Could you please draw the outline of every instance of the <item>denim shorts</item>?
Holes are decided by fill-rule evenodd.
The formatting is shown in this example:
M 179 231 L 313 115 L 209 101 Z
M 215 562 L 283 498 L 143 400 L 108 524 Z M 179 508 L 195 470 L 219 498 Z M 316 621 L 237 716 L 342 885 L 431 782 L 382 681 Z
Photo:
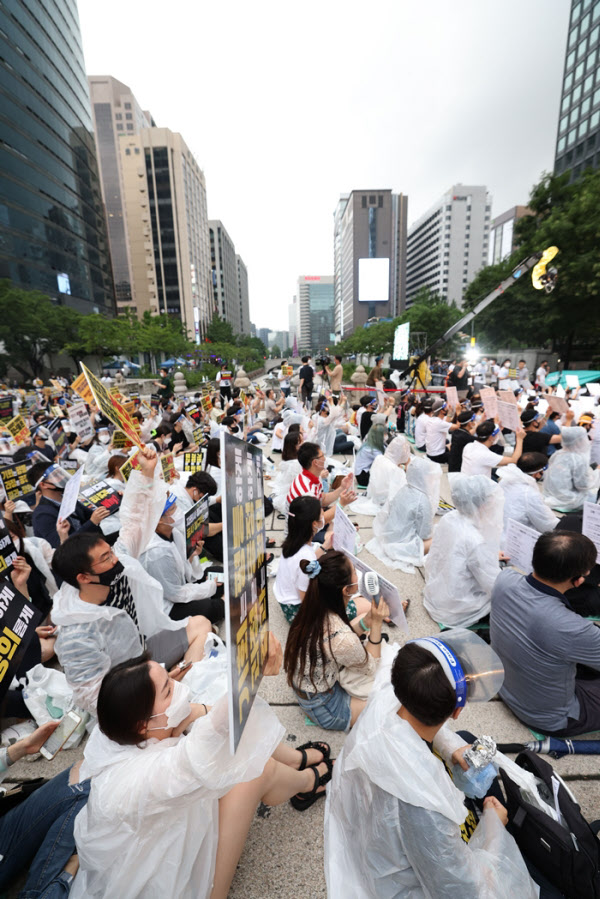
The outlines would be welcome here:
M 297 701 L 300 707 L 314 723 L 327 730 L 336 730 L 348 732 L 350 728 L 351 718 L 351 696 L 336 682 L 331 692 L 327 693 L 316 693 L 310 699 L 306 699 L 296 694 Z

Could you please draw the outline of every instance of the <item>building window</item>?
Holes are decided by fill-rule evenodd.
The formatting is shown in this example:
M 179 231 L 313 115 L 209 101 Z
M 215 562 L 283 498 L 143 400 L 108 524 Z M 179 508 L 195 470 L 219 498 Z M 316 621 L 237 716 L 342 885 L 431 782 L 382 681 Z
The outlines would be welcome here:
M 116 120 L 121 120 L 122 118 L 122 114 L 117 112 L 115 116 Z
M 594 129 L 595 128 L 597 127 L 600 120 L 600 111 L 595 111 L 590 118 L 590 128 Z
M 576 129 L 574 128 L 569 132 L 567 140 L 567 144 L 569 147 L 574 143 L 576 135 Z
M 131 123 L 127 123 L 127 127 L 126 125 L 127 131 L 133 131 L 133 124 Z
M 126 148 L 125 153 L 125 154 L 129 156 L 130 154 L 131 156 L 131 152 L 129 148 Z
M 369 195 L 369 205 L 371 206 L 375 206 L 376 204 L 376 196 L 374 195 Z
M 126 110 L 130 110 L 131 108 L 131 103 L 126 102 L 125 104 L 124 102 L 124 107 Z
M 584 72 L 585 64 L 582 62 L 577 65 L 577 66 L 574 72 L 575 80 L 577 80 L 582 77 L 582 76 Z
M 569 90 L 573 83 L 573 74 L 571 73 L 566 76 L 566 77 L 564 81 L 564 89 L 565 91 Z
M 581 3 L 579 3 L 573 8 L 572 17 L 571 21 L 573 22 L 577 20 L 580 16 L 582 7 L 581 8 Z
M 123 131 L 123 124 L 121 123 L 117 123 L 116 127 L 117 129 L 117 131 Z
M 579 125 L 578 132 L 578 139 L 580 139 L 585 136 L 588 126 L 588 122 L 589 121 L 585 120 Z
M 579 108 L 577 105 L 571 112 L 569 118 L 569 126 L 572 126 L 577 120 L 579 116 Z
M 566 143 L 566 139 L 564 136 L 559 139 L 557 147 L 557 152 L 560 153 L 564 150 Z
M 582 116 L 586 115 L 589 111 L 591 103 L 591 98 L 589 97 L 582 102 L 580 109 L 580 112 Z
M 383 197 L 384 196 L 380 195 L 378 197 L 378 206 L 379 208 L 383 208 Z
M 135 147 L 134 151 L 135 155 L 139 155 L 140 151 L 138 147 Z
M 569 50 L 575 46 L 577 40 L 579 29 L 577 25 L 576 27 L 572 29 L 569 36 L 568 47 Z
M 594 75 L 593 73 L 590 75 L 585 79 L 583 87 L 584 93 L 590 90 L 593 85 L 594 81 Z
M 361 199 L 362 202 L 361 203 L 362 208 L 367 208 L 367 198 L 364 194 Z
M 582 86 L 581 84 L 574 88 L 571 96 L 571 100 L 572 104 L 578 102 L 581 96 L 582 90 Z
M 599 104 L 600 102 L 600 88 L 599 88 L 594 92 L 593 97 L 593 105 L 595 106 Z
M 574 50 L 569 53 L 567 57 L 566 66 L 567 68 L 571 68 L 575 61 L 575 54 L 576 56 L 575 50 Z
M 126 117 L 125 115 L 126 120 L 132 120 L 133 116 L 132 117 L 132 113 L 126 113 Z
M 577 59 L 579 60 L 585 55 L 587 48 L 587 37 L 578 45 L 577 52 Z

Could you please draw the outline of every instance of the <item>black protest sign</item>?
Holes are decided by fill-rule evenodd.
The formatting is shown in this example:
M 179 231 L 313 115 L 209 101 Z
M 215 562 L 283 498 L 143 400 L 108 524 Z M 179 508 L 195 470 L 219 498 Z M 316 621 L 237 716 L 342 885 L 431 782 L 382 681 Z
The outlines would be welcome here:
M 222 501 L 224 566 L 227 576 L 225 583 L 226 623 L 230 691 L 229 700 L 230 730 L 230 752 L 234 753 L 239 742 L 259 687 L 268 655 L 269 638 L 263 483 L 263 451 L 223 431 L 221 435 L 221 466 L 227 476 L 223 481 Z
M 56 455 L 61 456 L 68 450 L 68 444 L 67 437 L 60 419 L 55 419 L 48 424 L 48 428 L 54 445 Z
M 35 634 L 35 628 L 42 622 L 42 613 L 7 580 L 0 580 L 0 702 L 8 690 L 14 675 L 20 666 L 25 649 Z
M 27 474 L 29 467 L 28 463 L 23 462 L 0 468 L 0 479 L 8 500 L 15 500 L 34 493 L 34 488 L 29 482 L 27 478 Z
M 186 415 L 192 419 L 195 423 L 199 423 L 201 419 L 202 415 L 201 409 L 195 404 L 190 406 L 185 409 Z
M 192 472 L 203 471 L 205 452 L 192 452 L 188 453 L 186 452 L 183 456 L 183 471 Z
M 119 509 L 121 502 L 121 495 L 104 481 L 100 481 L 95 484 L 81 489 L 79 493 L 79 498 L 82 503 L 89 508 L 95 509 L 100 508 L 107 508 L 111 515 Z
M 204 438 L 204 433 L 203 428 L 200 426 L 193 429 L 193 443 L 198 446 L 203 442 Z
M 2 515 L 0 515 L 0 578 L 5 577 L 12 568 L 13 563 L 18 554 L 10 534 L 6 526 Z
M 159 409 L 161 402 L 161 397 L 157 395 L 153 394 L 151 396 L 151 409 L 155 411 Z
M 209 504 L 208 497 L 202 497 L 185 515 L 186 553 L 186 557 L 189 558 L 199 542 L 206 536 L 207 524 L 209 509 Z
M 0 420 L 9 420 L 13 418 L 13 395 L 4 395 L 0 397 Z

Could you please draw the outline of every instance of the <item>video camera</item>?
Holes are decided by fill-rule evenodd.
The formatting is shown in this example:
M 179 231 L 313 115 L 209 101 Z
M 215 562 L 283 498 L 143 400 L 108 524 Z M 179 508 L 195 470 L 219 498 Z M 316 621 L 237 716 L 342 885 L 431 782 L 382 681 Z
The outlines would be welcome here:
M 331 357 L 329 356 L 323 355 L 316 358 L 316 362 L 318 366 L 323 367 L 323 368 L 331 364 Z

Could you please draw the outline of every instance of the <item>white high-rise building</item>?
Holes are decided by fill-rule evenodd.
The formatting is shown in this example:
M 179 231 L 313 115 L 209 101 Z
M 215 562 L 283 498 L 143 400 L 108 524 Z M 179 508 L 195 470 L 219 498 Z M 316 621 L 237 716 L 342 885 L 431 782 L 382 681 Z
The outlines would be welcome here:
M 298 338 L 299 333 L 298 314 L 299 306 L 295 295 L 292 302 L 288 306 L 288 330 L 289 334 L 290 348 L 293 348 L 294 340 Z
M 457 183 L 408 229 L 407 250 L 406 307 L 410 306 L 419 290 L 425 287 L 445 299 L 449 304 L 453 302 L 461 308 L 465 289 L 482 267 L 487 264 L 491 209 L 491 197 L 485 186 L 467 186 Z

